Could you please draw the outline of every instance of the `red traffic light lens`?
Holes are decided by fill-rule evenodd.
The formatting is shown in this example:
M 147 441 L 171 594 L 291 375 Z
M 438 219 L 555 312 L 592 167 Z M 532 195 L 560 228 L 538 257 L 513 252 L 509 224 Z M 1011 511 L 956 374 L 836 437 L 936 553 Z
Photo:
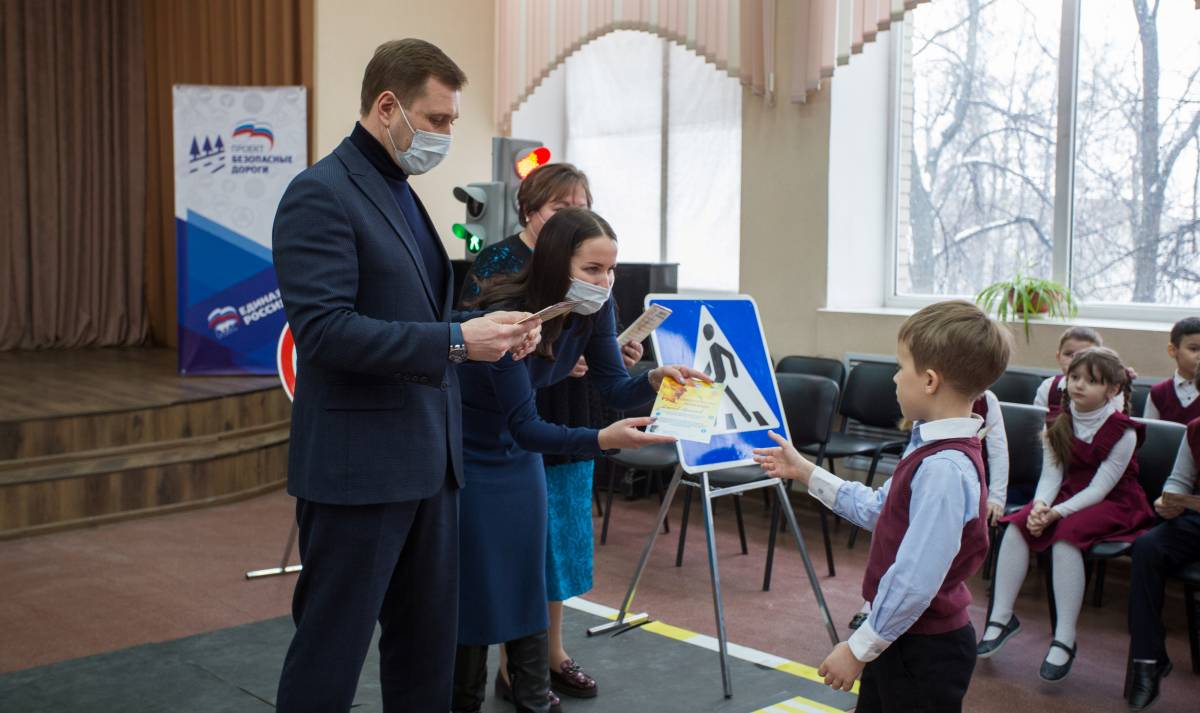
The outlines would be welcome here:
M 520 179 L 524 180 L 533 170 L 550 162 L 551 153 L 547 147 L 539 147 L 526 154 L 516 161 L 514 167 L 516 173 Z

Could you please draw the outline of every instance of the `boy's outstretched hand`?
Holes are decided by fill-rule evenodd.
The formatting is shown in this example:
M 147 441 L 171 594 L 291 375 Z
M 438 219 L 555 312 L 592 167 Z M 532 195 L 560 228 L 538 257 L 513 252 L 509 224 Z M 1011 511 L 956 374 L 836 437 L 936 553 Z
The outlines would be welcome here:
M 855 682 L 861 675 L 865 664 L 857 659 L 852 652 L 848 643 L 843 642 L 836 645 L 832 652 L 827 656 L 818 669 L 818 674 L 824 678 L 824 683 L 837 690 L 850 692 Z
M 769 476 L 778 478 L 799 480 L 804 486 L 808 485 L 815 466 L 804 458 L 790 443 L 772 430 L 768 435 L 779 445 L 778 447 L 754 449 L 754 460 L 761 465 L 763 469 Z

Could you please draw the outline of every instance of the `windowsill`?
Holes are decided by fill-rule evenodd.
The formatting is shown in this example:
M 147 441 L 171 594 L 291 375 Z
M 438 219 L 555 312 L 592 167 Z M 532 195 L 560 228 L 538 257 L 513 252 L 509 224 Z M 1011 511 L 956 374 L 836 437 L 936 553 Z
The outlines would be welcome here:
M 1064 328 L 1068 326 L 1086 326 L 1098 329 L 1137 331 L 1155 334 L 1168 334 L 1173 326 L 1171 322 L 1138 320 L 1095 318 L 1081 316 L 1070 321 L 1046 319 L 1031 320 L 1031 325 L 1035 330 L 1039 325 L 1054 328 Z M 846 308 L 825 307 L 817 309 L 819 313 L 856 315 L 907 317 L 917 312 L 919 308 L 898 307 Z M 1021 322 L 1009 322 L 1019 327 Z

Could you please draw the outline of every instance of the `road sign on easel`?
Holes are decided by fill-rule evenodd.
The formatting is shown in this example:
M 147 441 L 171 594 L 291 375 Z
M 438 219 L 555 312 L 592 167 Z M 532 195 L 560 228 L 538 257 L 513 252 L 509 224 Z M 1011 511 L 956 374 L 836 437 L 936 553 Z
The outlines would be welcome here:
M 294 400 L 297 357 L 294 339 L 289 325 L 285 322 L 277 343 L 276 356 L 277 370 L 283 388 L 290 402 Z M 299 527 L 294 519 L 291 528 L 279 566 L 245 572 L 245 579 L 252 579 L 301 572 L 302 564 L 288 565 Z
M 616 620 L 587 630 L 588 636 L 609 632 L 617 633 L 646 622 L 646 614 L 629 615 L 630 606 L 652 549 L 679 485 L 700 490 L 713 594 L 721 672 L 725 698 L 732 697 L 727 641 L 712 516 L 712 499 L 765 488 L 772 490 L 797 545 L 825 627 L 834 645 L 840 641 L 781 479 L 751 473 L 738 483 L 714 488 L 710 483 L 710 472 L 753 464 L 753 449 L 776 446 L 768 434 L 773 430 L 789 438 L 786 419 L 756 304 L 750 295 L 700 298 L 648 294 L 645 305 L 657 304 L 672 310 L 667 319 L 651 334 L 658 364 L 690 364 L 726 387 L 713 436 L 708 443 L 678 440 L 679 465 L 668 487 L 651 533 L 648 537 Z

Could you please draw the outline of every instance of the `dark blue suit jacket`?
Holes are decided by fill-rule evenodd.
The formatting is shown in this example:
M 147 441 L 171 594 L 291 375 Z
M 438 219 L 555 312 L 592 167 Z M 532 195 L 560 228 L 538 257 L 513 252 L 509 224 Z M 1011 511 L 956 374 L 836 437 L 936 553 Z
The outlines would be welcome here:
M 452 265 L 438 241 L 447 289 L 434 295 L 415 238 L 384 178 L 348 138 L 330 154 L 293 179 L 278 207 L 273 229 L 273 257 L 285 310 L 297 345 L 298 361 L 289 450 L 288 494 L 320 503 L 351 505 L 404 501 L 434 496 L 450 471 L 462 486 L 461 404 L 456 372 L 448 360 L 452 323 L 475 315 L 452 311 Z

